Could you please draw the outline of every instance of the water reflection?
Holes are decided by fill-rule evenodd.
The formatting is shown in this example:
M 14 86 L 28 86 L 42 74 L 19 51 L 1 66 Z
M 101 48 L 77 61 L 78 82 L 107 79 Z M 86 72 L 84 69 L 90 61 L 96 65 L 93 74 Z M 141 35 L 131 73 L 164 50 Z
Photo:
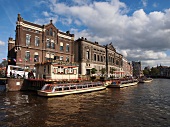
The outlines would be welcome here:
M 63 127 L 95 127 L 93 126 L 110 127 L 115 126 L 120 127 L 124 126 L 133 127 L 148 127 L 170 126 L 170 120 L 168 119 L 170 115 L 170 85 L 168 84 L 169 80 L 163 79 L 156 79 L 151 83 L 147 83 L 121 89 L 111 89 L 107 88 L 106 90 L 89 93 L 72 95 L 60 97 L 48 98 L 40 97 L 34 92 L 7 92 L 9 93 L 1 92 L 0 95 L 0 126 L 5 127 L 21 127 L 19 126 L 26 127 L 54 127 L 58 126 Z

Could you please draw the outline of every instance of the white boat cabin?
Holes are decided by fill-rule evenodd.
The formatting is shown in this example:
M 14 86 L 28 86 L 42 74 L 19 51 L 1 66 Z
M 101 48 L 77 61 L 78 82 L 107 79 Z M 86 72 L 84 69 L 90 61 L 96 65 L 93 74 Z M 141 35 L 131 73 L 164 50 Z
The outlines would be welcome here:
M 66 80 L 73 79 L 78 79 L 78 66 L 74 64 L 75 65 L 71 64 L 64 64 L 58 63 L 46 62 L 48 63 L 38 64 L 35 65 L 36 69 L 36 74 L 37 78 L 52 79 L 52 80 L 61 79 L 61 80 L 68 79 Z

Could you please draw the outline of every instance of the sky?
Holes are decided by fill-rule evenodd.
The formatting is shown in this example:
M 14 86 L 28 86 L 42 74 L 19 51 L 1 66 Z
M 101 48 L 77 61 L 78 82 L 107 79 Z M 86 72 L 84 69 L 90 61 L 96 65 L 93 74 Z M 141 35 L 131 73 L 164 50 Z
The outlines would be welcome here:
M 75 41 L 80 37 L 84 37 L 88 40 L 93 42 L 97 41 L 100 45 L 104 45 L 112 43 L 118 53 L 122 54 L 129 61 L 141 61 L 143 67 L 149 66 L 152 67 L 159 65 L 170 66 L 170 0 L 0 0 L 0 61 L 7 57 L 8 45 L 8 38 L 11 37 L 15 39 L 15 32 L 18 12 L 24 20 L 43 25 L 49 23 L 52 18 L 53 23 L 59 30 L 64 32 L 69 30 L 71 34 L 75 34 Z

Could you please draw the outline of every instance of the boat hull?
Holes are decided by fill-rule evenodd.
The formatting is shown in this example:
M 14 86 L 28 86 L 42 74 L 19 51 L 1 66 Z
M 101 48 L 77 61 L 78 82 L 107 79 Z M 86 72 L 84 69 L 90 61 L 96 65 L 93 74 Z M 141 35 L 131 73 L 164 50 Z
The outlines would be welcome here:
M 148 83 L 153 81 L 153 79 L 148 79 L 150 80 L 142 80 L 138 82 L 140 83 Z
M 139 83 L 137 82 L 133 82 L 131 83 L 127 83 L 121 84 L 123 83 L 117 84 L 111 84 L 106 87 L 113 88 L 121 88 L 131 86 L 137 85 Z
M 63 96 L 71 94 L 77 94 L 81 93 L 90 92 L 102 90 L 106 88 L 105 86 L 97 86 L 99 87 L 87 88 L 82 89 L 70 90 L 64 91 L 50 92 L 39 90 L 38 91 L 38 95 L 43 96 L 49 97 L 58 96 Z

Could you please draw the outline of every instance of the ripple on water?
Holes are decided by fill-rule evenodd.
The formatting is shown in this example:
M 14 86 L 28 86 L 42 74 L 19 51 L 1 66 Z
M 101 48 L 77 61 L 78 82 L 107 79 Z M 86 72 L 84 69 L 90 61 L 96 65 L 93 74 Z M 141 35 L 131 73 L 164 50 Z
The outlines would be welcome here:
M 27 127 L 33 127 L 31 126 L 40 127 L 53 127 L 57 126 L 62 127 L 101 127 L 120 127 L 124 126 L 129 127 L 166 127 L 170 126 L 170 118 L 169 120 L 170 112 L 170 89 L 169 80 L 165 79 L 154 79 L 153 82 L 146 84 L 140 84 L 133 87 L 128 87 L 121 89 L 110 89 L 108 88 L 102 91 L 93 92 L 89 93 L 81 94 L 70 95 L 61 97 L 47 98 L 37 96 L 35 92 L 18 92 L 6 93 L 0 94 L 0 126 L 5 127 L 20 127 L 18 126 Z

